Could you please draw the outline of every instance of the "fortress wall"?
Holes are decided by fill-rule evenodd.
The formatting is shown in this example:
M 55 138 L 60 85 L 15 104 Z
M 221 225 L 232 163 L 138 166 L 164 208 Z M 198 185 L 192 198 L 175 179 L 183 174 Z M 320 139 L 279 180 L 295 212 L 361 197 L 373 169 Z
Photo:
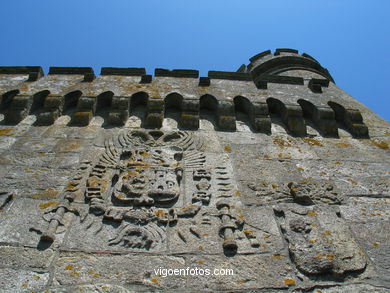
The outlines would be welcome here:
M 239 72 L 210 72 L 208 77 L 202 77 L 194 70 L 157 70 L 152 77 L 142 69 L 105 68 L 97 78 L 91 68 L 51 68 L 47 76 L 38 67 L 0 68 L 1 119 L 0 124 L 0 288 L 5 292 L 105 292 L 123 292 L 163 290 L 174 293 L 183 290 L 258 290 L 280 292 L 290 289 L 299 292 L 387 292 L 389 287 L 389 225 L 390 195 L 389 124 L 336 86 L 328 72 L 318 67 L 316 72 L 291 66 L 284 72 L 268 66 L 259 76 L 250 72 L 277 57 L 297 57 L 298 52 L 281 50 L 251 58 L 251 65 L 242 67 Z M 187 269 L 233 269 L 234 276 L 193 275 L 164 277 L 154 269 Z M 306 54 L 303 58 L 319 63 Z

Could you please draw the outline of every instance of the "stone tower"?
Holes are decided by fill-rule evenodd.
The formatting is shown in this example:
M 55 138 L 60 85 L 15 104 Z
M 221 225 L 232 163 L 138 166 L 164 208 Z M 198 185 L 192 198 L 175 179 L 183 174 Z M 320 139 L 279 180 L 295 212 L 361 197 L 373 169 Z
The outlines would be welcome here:
M 209 71 L 208 77 L 199 77 L 199 71 L 156 69 L 154 75 L 148 75 L 143 68 L 103 68 L 97 78 L 91 68 L 52 67 L 45 76 L 41 67 L 0 67 L 1 124 L 0 129 L 0 292 L 182 292 L 222 290 L 272 292 L 388 292 L 390 287 L 390 185 L 389 124 L 337 87 L 330 73 L 311 56 L 291 49 L 277 49 L 274 53 L 267 51 L 253 57 L 236 72 Z

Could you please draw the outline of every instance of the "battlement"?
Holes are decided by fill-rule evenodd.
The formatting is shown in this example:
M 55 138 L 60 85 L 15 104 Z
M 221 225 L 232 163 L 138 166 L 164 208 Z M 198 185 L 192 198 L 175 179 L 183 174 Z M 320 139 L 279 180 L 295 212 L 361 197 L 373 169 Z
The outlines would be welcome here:
M 321 66 L 319 62 L 308 54 L 304 53 L 300 55 L 297 50 L 291 49 L 276 49 L 274 53 L 269 50 L 258 54 L 250 58 L 250 63 L 245 68 L 241 68 L 241 71 L 246 71 L 251 73 L 254 81 L 257 84 L 262 82 L 262 77 L 270 75 L 283 75 L 294 70 L 301 70 L 313 72 L 334 83 L 334 80 L 327 69 Z
M 212 121 L 216 130 L 224 131 L 236 131 L 236 118 L 245 117 L 248 127 L 255 132 L 272 133 L 272 123 L 281 123 L 287 132 L 295 136 L 308 136 L 306 124 L 311 123 L 322 136 L 338 137 L 338 128 L 342 127 L 349 131 L 353 137 L 368 137 L 368 128 L 364 123 L 359 109 L 350 107 L 341 97 L 342 93 L 335 85 L 328 71 L 313 58 L 307 54 L 299 55 L 297 50 L 289 49 L 278 49 L 273 53 L 269 50 L 253 56 L 248 66 L 243 65 L 237 72 L 217 71 L 209 71 L 207 77 L 199 76 L 198 70 L 155 68 L 154 76 L 147 74 L 145 68 L 123 68 L 103 67 L 98 77 L 91 67 L 50 67 L 48 75 L 44 75 L 42 68 L 38 66 L 16 67 L 0 67 L 0 110 L 4 115 L 4 124 L 18 124 L 29 115 L 36 116 L 36 125 L 52 125 L 60 116 L 67 115 L 71 117 L 69 126 L 87 126 L 95 115 L 104 117 L 104 125 L 124 126 L 131 115 L 137 114 L 145 128 L 162 128 L 163 120 L 173 111 L 179 127 L 186 129 L 199 129 L 201 116 Z

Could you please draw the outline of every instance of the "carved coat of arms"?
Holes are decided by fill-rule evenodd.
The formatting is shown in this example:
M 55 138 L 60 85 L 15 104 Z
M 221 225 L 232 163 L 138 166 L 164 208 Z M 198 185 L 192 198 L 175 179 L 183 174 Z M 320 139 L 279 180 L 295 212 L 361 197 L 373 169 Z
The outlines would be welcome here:
M 207 162 L 206 156 L 202 151 L 202 142 L 189 132 L 181 131 L 168 132 L 156 131 L 127 131 L 119 135 L 116 139 L 107 140 L 105 149 L 96 162 L 86 162 L 65 191 L 64 200 L 62 204 L 48 213 L 49 228 L 42 235 L 43 240 L 53 241 L 57 226 L 61 224 L 61 218 L 65 212 L 73 212 L 83 218 L 92 217 L 102 225 L 114 222 L 117 227 L 115 235 L 108 240 L 109 246 L 120 246 L 135 249 L 158 249 L 165 241 L 168 227 L 175 227 L 180 222 L 186 222 L 185 228 L 198 238 L 208 234 L 202 232 L 202 225 L 211 227 L 211 222 L 217 218 L 217 236 L 224 239 L 223 244 L 224 249 L 236 249 L 237 245 L 234 236 L 234 231 L 242 224 L 239 218 L 232 214 L 228 199 L 232 197 L 234 187 L 229 181 L 228 173 L 224 171 L 224 167 L 216 167 Z M 73 204 L 78 197 L 88 204 L 88 211 L 80 210 Z M 174 232 L 183 242 L 187 241 L 182 225 Z M 213 174 L 219 175 L 215 179 Z

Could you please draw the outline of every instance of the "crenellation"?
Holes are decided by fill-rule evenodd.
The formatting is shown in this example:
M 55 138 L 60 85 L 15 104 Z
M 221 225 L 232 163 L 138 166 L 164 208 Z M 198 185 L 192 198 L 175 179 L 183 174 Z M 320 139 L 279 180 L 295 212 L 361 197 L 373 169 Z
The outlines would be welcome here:
M 313 78 L 309 80 L 308 87 L 313 91 L 311 92 L 318 93 L 322 93 L 322 87 L 328 87 L 329 85 L 329 80 L 327 79 L 317 79 Z
M 142 76 L 146 75 L 146 69 L 144 68 L 125 68 L 107 67 L 103 67 L 102 69 L 101 67 L 101 71 L 100 75 L 105 76 L 105 75 L 120 76 Z
M 155 76 L 158 77 L 173 77 L 182 78 L 180 77 L 189 78 L 198 78 L 199 76 L 199 72 L 198 70 L 180 69 L 175 69 L 171 70 L 159 68 L 156 68 L 155 71 Z
M 118 68 L 106 67 L 102 68 L 100 77 L 94 78 L 93 68 L 87 67 L 50 67 L 48 77 L 34 82 L 26 82 L 20 85 L 19 95 L 24 97 L 15 98 L 15 103 L 12 102 L 14 91 L 2 95 L 2 109 L 8 109 L 4 120 L 10 124 L 17 124 L 30 114 L 37 114 L 37 125 L 44 123 L 48 126 L 67 111 L 72 117 L 70 125 L 88 125 L 92 118 L 98 113 L 108 112 L 107 124 L 124 125 L 132 113 L 132 96 L 141 90 L 157 100 L 142 104 L 148 108 L 146 116 L 139 117 L 152 127 L 161 127 L 165 111 L 164 105 L 175 90 L 182 95 L 183 101 L 192 100 L 188 103 L 201 105 L 201 97 L 206 94 L 211 94 L 218 101 L 216 109 L 218 129 L 233 131 L 235 127 L 236 106 L 228 101 L 233 96 L 243 96 L 237 89 L 250 90 L 249 101 L 246 112 L 250 120 L 251 127 L 255 131 L 262 130 L 268 132 L 270 118 L 265 114 L 255 117 L 255 102 L 264 103 L 272 91 L 279 88 L 286 93 L 293 89 L 294 95 L 289 94 L 282 97 L 277 93 L 277 99 L 281 101 L 278 112 L 287 129 L 296 135 L 306 135 L 300 113 L 304 111 L 306 117 L 310 118 L 324 135 L 337 136 L 333 119 L 323 118 L 328 115 L 327 103 L 331 100 L 321 95 L 324 88 L 328 88 L 332 78 L 324 68 L 314 59 L 306 54 L 299 55 L 297 50 L 289 49 L 277 49 L 274 53 L 266 51 L 250 58 L 251 63 L 237 72 L 209 71 L 208 77 L 199 77 L 198 88 L 189 79 L 198 78 L 198 71 L 177 69 L 171 70 L 156 68 L 154 82 L 151 75 L 147 75 L 145 68 Z M 367 137 L 367 132 L 358 112 L 338 110 L 336 107 L 333 111 L 338 111 L 337 120 L 357 137 Z M 179 113 L 178 123 L 181 127 L 195 129 L 199 127 L 199 110 L 187 110 L 180 106 L 175 108 Z M 308 88 L 320 98 L 309 96 L 305 90 L 296 87 L 305 85 L 304 78 L 292 75 L 293 71 L 313 72 L 313 77 L 308 80 Z M 8 73 L 41 72 L 41 67 L 3 68 L 0 72 Z M 41 103 L 32 102 L 34 95 L 43 90 L 48 91 L 57 98 L 46 98 L 47 102 Z M 315 107 L 287 106 L 294 102 L 298 104 L 298 100 L 305 100 L 309 103 L 320 104 L 323 110 L 319 110 Z M 115 93 L 114 97 L 108 98 L 109 102 L 100 103 L 101 97 L 93 99 L 104 92 L 108 85 L 111 92 Z M 78 97 L 71 98 L 67 93 L 79 91 Z M 125 77 L 142 77 L 137 81 Z M 263 89 L 262 97 L 254 93 Z M 255 83 L 252 89 L 249 84 L 250 80 Z M 158 109 L 153 105 L 161 104 Z M 270 89 L 268 83 L 274 84 Z M 113 77 L 108 80 L 102 77 Z M 39 105 L 41 110 L 34 109 Z M 72 75 L 76 78 L 66 78 Z M 326 77 L 321 79 L 318 75 Z M 159 98 L 164 101 L 157 102 Z M 332 100 L 336 95 L 332 94 Z M 119 82 L 115 85 L 114 80 Z
M 210 86 L 210 78 L 208 77 L 200 77 L 199 80 L 199 86 L 206 87 Z
M 246 81 L 250 81 L 253 79 L 252 78 L 249 73 L 236 72 L 216 71 L 209 71 L 208 73 L 208 77 L 211 79 L 218 79 L 235 80 Z
M 265 51 L 264 51 L 250 58 L 249 59 L 251 63 L 255 62 L 256 60 L 268 55 L 271 55 L 272 54 L 271 50 L 267 50 Z
M 294 49 L 286 48 L 279 48 L 275 50 L 274 55 L 276 56 L 280 55 L 284 53 L 289 53 L 298 54 L 298 50 Z
M 92 68 L 90 67 L 50 67 L 49 70 L 48 74 L 51 75 L 83 75 L 83 82 L 92 82 L 95 78 L 95 74 Z
M 267 84 L 270 83 L 286 84 L 295 85 L 301 85 L 305 84 L 303 78 L 299 77 L 289 76 L 271 75 L 267 75 L 263 74 L 253 79 L 256 85 L 259 89 L 268 89 Z
M 36 81 L 42 77 L 44 76 L 43 70 L 42 67 L 38 66 L 0 66 L 0 74 L 9 75 L 23 75 L 27 74 L 28 76 L 27 82 L 32 82 Z
M 141 76 L 140 84 L 148 84 L 152 82 L 152 75 L 145 74 Z

